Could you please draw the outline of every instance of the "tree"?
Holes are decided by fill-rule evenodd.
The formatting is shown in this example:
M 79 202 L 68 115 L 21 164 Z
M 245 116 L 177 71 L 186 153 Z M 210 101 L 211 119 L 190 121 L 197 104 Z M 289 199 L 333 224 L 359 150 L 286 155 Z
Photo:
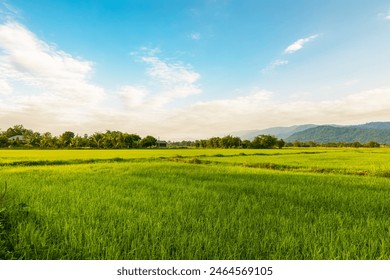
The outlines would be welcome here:
M 89 137 L 89 145 L 92 147 L 100 149 L 103 145 L 103 141 L 104 137 L 103 133 L 98 132 L 96 133 L 95 133 Z
M 59 145 L 62 147 L 69 147 L 73 138 L 75 137 L 75 135 L 74 133 L 70 131 L 67 131 L 60 135 L 59 140 Z
M 219 137 L 213 137 L 207 140 L 207 147 L 212 148 L 220 148 L 221 146 L 221 138 Z
M 251 146 L 251 141 L 250 141 L 246 139 L 247 140 L 243 140 L 242 143 L 242 147 L 245 148 L 250 148 Z
M 21 135 L 25 135 L 23 134 L 27 131 L 26 130 L 23 125 L 15 125 L 14 127 L 10 128 L 7 129 L 6 134 L 6 135 L 8 138 L 14 136 Z
M 139 135 L 135 134 L 129 134 L 125 133 L 124 136 L 124 141 L 127 149 L 128 148 L 137 148 L 141 139 L 141 137 Z
M 55 146 L 53 142 L 53 138 L 51 133 L 49 132 L 44 132 L 41 137 L 39 146 L 42 148 L 53 148 Z
M 285 145 L 285 143 L 283 139 L 278 139 L 276 142 L 276 146 L 280 149 L 284 147 Z
M 371 142 L 366 143 L 364 146 L 372 148 L 376 148 L 380 147 L 380 144 L 374 141 L 369 141 Z
M 220 146 L 224 148 L 235 148 L 241 146 L 241 139 L 238 137 L 234 137 L 230 135 L 228 135 L 220 139 Z
M 26 146 L 31 147 L 38 147 L 40 146 L 41 136 L 39 132 L 35 132 L 31 130 L 28 130 L 26 129 L 23 135 Z
M 102 144 L 104 148 L 118 149 L 123 148 L 125 147 L 125 143 L 124 138 L 122 132 L 118 131 L 113 131 L 107 130 L 106 133 L 103 134 Z
M 0 137 L 0 147 L 3 148 L 8 146 L 9 145 L 8 141 L 8 137 L 4 134 L 1 134 Z
M 260 136 L 256 136 L 252 142 L 251 145 L 253 148 L 262 149 L 269 149 L 275 147 L 276 144 L 278 139 L 276 137 L 269 135 L 258 135 Z
M 73 148 L 75 148 L 88 147 L 89 143 L 88 140 L 88 136 L 86 135 L 83 136 L 85 137 L 82 137 L 78 135 L 77 135 L 73 138 L 72 138 L 69 146 Z
M 196 140 L 194 144 L 196 148 L 203 148 L 207 147 L 207 140 L 201 139 L 203 140 Z
M 360 142 L 356 141 L 352 143 L 351 146 L 356 148 L 363 147 L 363 146 Z
M 140 141 L 141 148 L 142 147 L 143 148 L 148 148 L 156 145 L 157 141 L 158 140 L 154 137 L 149 135 L 145 137 Z

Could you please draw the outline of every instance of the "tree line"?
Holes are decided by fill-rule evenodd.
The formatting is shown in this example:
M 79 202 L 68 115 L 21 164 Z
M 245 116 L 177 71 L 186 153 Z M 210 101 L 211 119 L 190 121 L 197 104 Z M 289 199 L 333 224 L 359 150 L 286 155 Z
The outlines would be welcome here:
M 4 131 L 0 131 L 0 148 L 13 148 L 17 147 L 24 148 L 43 148 L 50 149 L 73 148 L 117 149 L 129 149 L 158 147 L 159 141 L 154 137 L 149 135 L 143 138 L 136 134 L 132 134 L 124 132 L 107 130 L 106 132 L 97 132 L 91 135 L 85 134 L 81 136 L 71 131 L 66 131 L 58 136 L 53 136 L 50 132 L 40 133 L 26 128 L 22 125 L 16 125 Z M 168 146 L 173 147 L 221 148 L 278 148 L 282 148 L 285 144 L 283 140 L 270 135 L 260 135 L 256 137 L 251 141 L 247 140 L 242 140 L 238 137 L 228 136 L 222 137 L 214 137 L 204 140 L 173 142 L 167 142 Z
M 281 148 L 285 146 L 283 139 L 279 139 L 274 136 L 270 135 L 260 135 L 255 137 L 252 141 L 246 140 L 242 140 L 238 137 L 230 136 L 232 135 L 228 135 L 223 137 L 213 137 L 206 140 L 198 140 L 194 141 L 193 146 L 200 148 L 245 148 L 262 149 Z
M 50 132 L 40 133 L 26 128 L 22 125 L 16 125 L 4 131 L 0 131 L 0 148 L 36 148 L 49 149 L 82 148 L 105 149 L 125 149 L 148 148 L 159 147 L 159 141 L 153 136 L 149 135 L 142 138 L 138 135 L 124 132 L 107 130 L 106 132 L 97 132 L 91 135 L 85 134 L 81 136 L 71 131 L 67 131 L 57 136 L 53 136 Z M 206 139 L 191 141 L 180 141 L 176 142 L 168 141 L 167 145 L 172 148 L 194 147 L 195 148 L 238 148 L 267 149 L 289 147 L 381 147 L 378 143 L 373 141 L 363 144 L 358 142 L 348 143 L 341 142 L 339 143 L 316 143 L 312 141 L 306 142 L 295 141 L 291 143 L 287 143 L 283 140 L 271 135 L 258 135 L 252 141 L 239 139 L 241 138 L 230 135 L 222 137 L 214 137 Z
M 83 136 L 77 135 L 71 131 L 66 131 L 58 136 L 53 136 L 50 132 L 40 133 L 23 127 L 23 125 L 16 125 L 13 127 L 9 128 L 5 131 L 0 131 L 0 147 L 12 147 L 41 148 L 57 149 L 66 148 L 85 148 L 108 149 L 119 149 L 142 148 L 146 148 L 154 146 L 158 143 L 155 137 L 149 135 L 143 138 L 136 134 L 132 134 L 115 131 L 97 132 L 91 135 L 84 134 Z

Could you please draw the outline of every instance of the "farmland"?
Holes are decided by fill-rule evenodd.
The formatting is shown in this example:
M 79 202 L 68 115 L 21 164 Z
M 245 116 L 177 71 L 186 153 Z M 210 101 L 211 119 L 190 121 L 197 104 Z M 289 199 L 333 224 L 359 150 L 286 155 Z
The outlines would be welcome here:
M 279 150 L 221 149 L 101 150 L 0 150 L 0 185 L 7 181 L 8 188 L 0 208 L 4 207 L 0 237 L 0 258 L 9 259 L 301 259 L 390 259 L 390 149 L 356 149 L 292 148 Z

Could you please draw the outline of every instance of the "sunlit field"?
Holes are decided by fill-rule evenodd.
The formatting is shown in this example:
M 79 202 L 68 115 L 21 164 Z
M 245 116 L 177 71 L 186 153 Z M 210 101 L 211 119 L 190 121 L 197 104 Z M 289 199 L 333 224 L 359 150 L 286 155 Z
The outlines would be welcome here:
M 201 259 L 390 259 L 390 149 L 336 149 L 302 148 L 275 150 L 219 149 L 103 150 L 0 150 L 0 187 L 7 182 L 8 188 L 1 202 L 0 259 Z

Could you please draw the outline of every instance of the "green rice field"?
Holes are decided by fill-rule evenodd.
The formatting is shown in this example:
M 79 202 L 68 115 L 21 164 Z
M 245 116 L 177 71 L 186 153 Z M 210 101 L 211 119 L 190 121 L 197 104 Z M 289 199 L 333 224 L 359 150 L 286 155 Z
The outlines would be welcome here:
M 167 260 L 196 259 L 208 260 L 253 259 L 311 259 L 366 259 L 371 260 L 390 259 L 390 149 L 342 148 L 287 148 L 279 150 L 218 149 L 102 150 L 0 150 L 0 259 L 110 260 L 159 259 Z M 5 181 L 8 187 L 4 192 Z

